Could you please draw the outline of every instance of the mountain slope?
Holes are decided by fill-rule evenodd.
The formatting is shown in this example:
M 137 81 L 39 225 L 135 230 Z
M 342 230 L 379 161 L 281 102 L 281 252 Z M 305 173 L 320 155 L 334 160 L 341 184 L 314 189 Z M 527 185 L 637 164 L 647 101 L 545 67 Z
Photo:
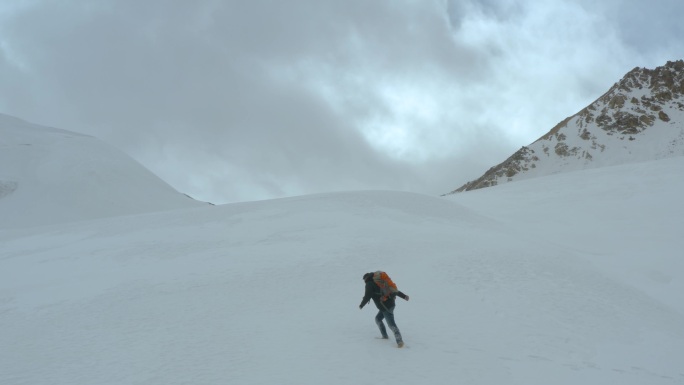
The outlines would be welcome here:
M 450 193 L 454 193 L 492 186 L 503 183 L 562 172 L 651 160 L 684 155 L 684 61 L 679 60 L 654 69 L 636 68 L 628 73 L 606 93 L 583 110 L 561 122 L 539 139 L 528 146 L 523 147 L 503 162 L 493 167 L 478 179 L 471 181 Z
M 362 192 L 327 194 L 154 213 L 0 232 L 0 383 L 72 385 L 111 384 L 375 384 L 380 383 L 403 384 L 681 384 L 684 379 L 681 359 L 684 355 L 684 267 L 682 263 L 684 212 L 682 203 L 684 156 L 650 162 L 559 174 L 441 198 L 398 192 Z M 390 341 L 379 340 L 372 306 L 358 310 L 363 292 L 362 274 L 377 269 L 386 270 L 411 301 L 398 301 L 395 317 L 408 347 L 399 351 Z
M 202 204 L 179 193 L 139 164 L 121 152 L 92 137 L 54 128 L 50 128 L 28 123 L 16 118 L 0 114 L 0 223 L 0 229 L 27 226 L 33 226 L 111 216 L 180 208 L 198 207 Z

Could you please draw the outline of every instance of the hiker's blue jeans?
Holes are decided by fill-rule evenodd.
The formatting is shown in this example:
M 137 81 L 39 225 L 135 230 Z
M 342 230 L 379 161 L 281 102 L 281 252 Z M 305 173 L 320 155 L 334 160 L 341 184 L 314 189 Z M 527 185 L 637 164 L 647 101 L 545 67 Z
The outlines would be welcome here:
M 376 316 L 375 321 L 379 328 L 383 338 L 389 338 L 384 324 L 382 319 L 385 319 L 390 329 L 394 334 L 397 343 L 402 342 L 402 337 L 398 328 L 395 322 L 393 313 L 394 307 L 386 310 L 380 310 Z

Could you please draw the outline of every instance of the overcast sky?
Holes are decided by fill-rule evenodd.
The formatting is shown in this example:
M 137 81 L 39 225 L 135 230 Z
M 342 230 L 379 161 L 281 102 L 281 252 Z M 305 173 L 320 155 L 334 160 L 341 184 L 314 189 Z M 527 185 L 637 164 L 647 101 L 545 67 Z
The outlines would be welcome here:
M 125 151 L 184 194 L 216 203 L 256 200 L 321 192 L 368 189 L 404 190 L 435 195 L 446 193 L 475 178 L 551 129 L 554 125 L 592 102 L 634 67 L 653 68 L 684 57 L 684 0 L 607 0 L 543 1 L 483 0 L 425 1 L 311 0 L 265 1 L 108 0 L 4 1 L 0 5 L 0 112 L 36 123 L 94 135 Z

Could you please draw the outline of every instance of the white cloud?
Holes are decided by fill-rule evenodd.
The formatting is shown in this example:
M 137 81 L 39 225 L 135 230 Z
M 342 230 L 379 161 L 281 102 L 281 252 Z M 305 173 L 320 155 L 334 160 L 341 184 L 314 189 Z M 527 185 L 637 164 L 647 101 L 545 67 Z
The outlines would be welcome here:
M 681 27 L 677 17 L 684 9 L 678 1 L 663 1 L 667 13 L 654 20 L 655 8 L 636 1 L 594 4 L 587 1 L 474 1 L 388 2 L 299 0 L 285 3 L 225 1 L 194 3 L 182 1 L 104 1 L 96 3 L 77 0 L 59 3 L 43 1 L 26 3 L 1 15 L 0 111 L 39 123 L 93 134 L 125 150 L 182 191 L 202 199 L 221 202 L 335 190 L 366 188 L 399 189 L 440 194 L 472 179 L 595 99 L 634 66 L 656 66 L 681 57 Z

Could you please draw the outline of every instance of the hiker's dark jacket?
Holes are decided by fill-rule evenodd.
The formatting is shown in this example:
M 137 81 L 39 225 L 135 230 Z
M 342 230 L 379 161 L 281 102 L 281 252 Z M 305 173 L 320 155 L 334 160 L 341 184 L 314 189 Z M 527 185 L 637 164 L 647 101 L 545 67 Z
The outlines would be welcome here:
M 365 294 L 360 305 L 361 309 L 372 299 L 379 310 L 384 311 L 391 311 L 395 306 L 395 297 L 398 296 L 403 299 L 406 299 L 406 295 L 400 291 L 391 295 L 386 301 L 382 302 L 380 299 L 382 295 L 380 287 L 375 283 L 373 279 L 366 280 Z

